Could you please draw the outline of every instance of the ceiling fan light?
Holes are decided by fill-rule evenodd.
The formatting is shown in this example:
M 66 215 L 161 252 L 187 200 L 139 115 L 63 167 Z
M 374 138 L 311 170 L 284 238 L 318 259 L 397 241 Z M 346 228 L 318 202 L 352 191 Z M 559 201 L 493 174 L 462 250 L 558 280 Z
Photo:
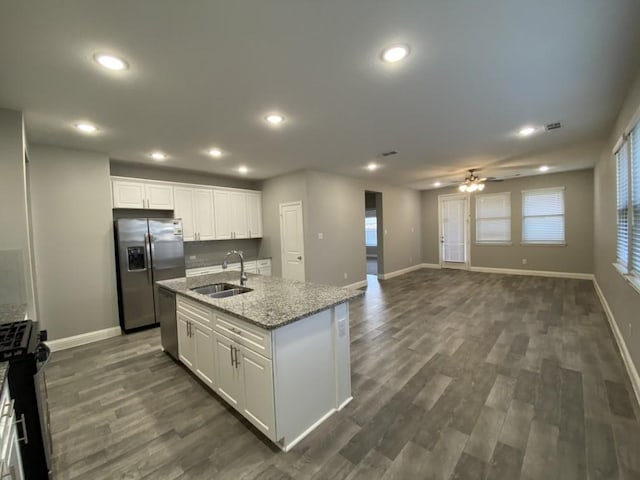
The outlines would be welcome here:
M 485 184 L 484 183 L 480 183 L 478 186 L 479 191 L 483 191 L 485 186 Z
M 466 192 L 467 190 L 467 186 L 464 184 L 463 184 L 459 186 L 459 190 L 462 192 Z

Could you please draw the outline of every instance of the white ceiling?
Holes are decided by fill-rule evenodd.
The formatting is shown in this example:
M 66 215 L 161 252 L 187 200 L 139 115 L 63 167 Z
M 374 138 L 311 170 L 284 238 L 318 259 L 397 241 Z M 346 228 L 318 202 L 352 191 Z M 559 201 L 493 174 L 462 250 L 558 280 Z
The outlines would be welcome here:
M 250 168 L 249 178 L 260 179 L 307 167 L 427 189 L 437 180 L 473 167 L 506 165 L 509 172 L 532 173 L 546 153 L 588 143 L 607 135 L 640 62 L 640 2 L 636 0 L 539 0 L 524 2 L 509 0 L 349 0 L 206 0 L 66 1 L 0 0 L 0 107 L 24 110 L 29 141 L 109 153 L 112 159 L 157 164 L 147 154 L 157 148 L 171 155 L 163 165 L 229 175 L 242 163 Z M 385 65 L 378 59 L 382 48 L 397 41 L 411 45 L 412 53 L 401 65 Z M 131 65 L 127 72 L 115 73 L 99 68 L 91 58 L 98 51 L 122 55 Z M 578 155 L 551 155 L 555 171 L 593 166 L 593 158 Z M 522 139 L 514 134 L 524 124 L 540 125 L 561 120 L 563 129 Z M 277 129 L 267 127 L 262 116 L 274 109 L 286 114 L 286 123 Z M 79 119 L 92 121 L 101 128 L 97 135 L 84 136 L 72 127 Z M 400 154 L 380 161 L 382 168 L 372 173 L 363 167 L 381 152 L 396 149 Z M 216 161 L 204 153 L 212 146 L 219 146 L 229 154 Z M 483 174 L 500 174 L 506 169 L 488 167 Z

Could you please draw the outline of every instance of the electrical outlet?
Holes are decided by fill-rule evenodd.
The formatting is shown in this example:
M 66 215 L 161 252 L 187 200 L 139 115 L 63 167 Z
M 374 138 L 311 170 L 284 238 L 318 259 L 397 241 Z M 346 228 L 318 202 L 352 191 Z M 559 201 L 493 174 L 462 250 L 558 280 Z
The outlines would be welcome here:
M 344 278 L 345 280 L 349 277 L 348 276 L 347 272 L 344 272 Z
M 319 233 L 318 234 L 318 239 L 322 240 L 323 238 L 323 233 L 321 232 Z
M 196 255 L 190 255 L 189 258 L 191 260 L 196 260 Z
M 411 227 L 411 232 L 414 233 L 414 227 Z
M 525 265 L 527 265 L 527 259 L 525 258 L 522 259 L 522 264 Z
M 388 230 L 386 229 L 384 229 L 384 234 L 387 235 L 388 234 Z

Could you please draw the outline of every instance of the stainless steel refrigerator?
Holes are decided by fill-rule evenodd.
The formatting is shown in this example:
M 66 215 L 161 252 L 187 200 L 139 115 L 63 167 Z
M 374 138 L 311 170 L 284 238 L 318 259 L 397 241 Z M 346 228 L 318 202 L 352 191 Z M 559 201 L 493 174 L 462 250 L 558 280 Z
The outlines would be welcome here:
M 182 222 L 177 219 L 163 219 L 138 218 L 114 220 L 120 324 L 125 333 L 146 326 L 157 326 L 160 318 L 159 297 L 155 283 L 156 281 L 185 276 Z

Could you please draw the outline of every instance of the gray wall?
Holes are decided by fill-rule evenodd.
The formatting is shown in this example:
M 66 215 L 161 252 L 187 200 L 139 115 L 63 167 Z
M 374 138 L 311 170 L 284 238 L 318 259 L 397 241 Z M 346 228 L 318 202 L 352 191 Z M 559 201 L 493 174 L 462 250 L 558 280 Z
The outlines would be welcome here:
M 263 236 L 259 250 L 259 256 L 272 257 L 272 274 L 277 277 L 282 275 L 282 263 L 280 232 L 279 204 L 302 201 L 303 209 L 303 226 L 306 240 L 308 233 L 308 204 L 306 172 L 300 171 L 289 174 L 272 178 L 265 181 L 261 184 L 262 196 L 263 226 Z M 309 266 L 305 262 L 306 276 L 309 281 Z M 305 256 L 307 255 L 305 239 Z
M 640 74 L 630 91 L 611 134 L 609 142 L 602 152 L 602 156 L 595 169 L 595 206 L 594 210 L 595 222 L 595 277 L 608 303 L 636 367 L 640 368 L 640 304 L 640 294 L 628 284 L 612 265 L 616 260 L 616 232 L 617 228 L 616 199 L 616 163 L 612 151 L 617 140 L 630 121 L 634 113 L 640 106 Z
M 29 149 L 30 167 L 31 197 L 39 307 L 41 319 L 52 340 L 118 326 L 117 300 L 109 173 L 109 161 L 106 155 L 45 146 L 31 145 Z
M 235 188 L 257 189 L 258 182 L 232 177 L 223 176 L 167 167 L 158 167 L 150 165 L 112 160 L 110 162 L 110 174 L 114 176 L 120 176 L 154 180 L 217 186 Z
M 384 236 L 382 257 L 384 262 L 384 272 L 389 273 L 421 263 L 421 240 L 420 193 L 414 190 L 315 171 L 304 171 L 271 179 L 263 182 L 263 217 L 265 233 L 260 250 L 261 254 L 273 257 L 272 266 L 274 275 L 281 275 L 281 264 L 279 218 L 279 203 L 303 200 L 303 210 L 305 235 L 306 281 L 338 285 L 345 285 L 366 280 L 366 254 L 364 234 L 365 191 L 381 192 L 383 200 L 383 225 L 387 232 Z M 319 233 L 323 233 L 323 239 L 318 238 Z
M 26 180 L 25 151 L 22 112 L 0 109 L 0 217 L 2 224 L 0 231 L 0 304 L 26 304 L 30 318 L 37 319 L 32 276 L 32 264 L 31 260 Z
M 590 213 L 593 209 L 593 170 L 589 169 L 562 173 L 539 175 L 497 182 L 488 182 L 483 193 L 511 192 L 511 231 L 512 245 L 508 246 L 479 245 L 475 243 L 475 197 L 479 194 L 471 194 L 470 204 L 471 216 L 471 265 L 475 267 L 522 269 L 579 273 L 593 273 L 593 218 Z M 529 246 L 521 245 L 522 231 L 522 190 L 565 186 L 565 224 L 566 246 Z M 424 191 L 422 195 L 423 219 L 423 250 L 425 263 L 439 263 L 438 242 L 438 195 L 456 192 L 455 188 Z M 526 265 L 522 264 L 522 259 L 528 260 Z

